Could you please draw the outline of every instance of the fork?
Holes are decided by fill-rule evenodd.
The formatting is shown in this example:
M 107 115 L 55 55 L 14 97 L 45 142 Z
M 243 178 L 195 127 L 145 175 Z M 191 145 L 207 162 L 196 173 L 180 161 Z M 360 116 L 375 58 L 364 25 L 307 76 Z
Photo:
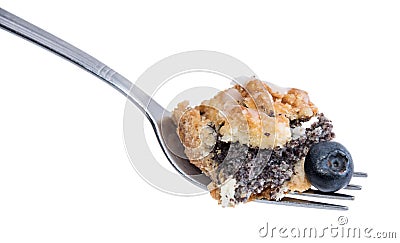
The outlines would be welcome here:
M 64 58 L 96 76 L 110 85 L 125 96 L 130 101 L 137 106 L 142 113 L 147 117 L 151 124 L 161 147 L 165 155 L 174 168 L 185 178 L 195 185 L 207 191 L 207 186 L 211 181 L 208 177 L 201 173 L 199 169 L 190 163 L 184 156 L 184 148 L 176 132 L 176 127 L 169 115 L 172 114 L 155 101 L 146 93 L 126 78 L 95 58 L 63 40 L 1 8 L 0 9 L 0 27 L 5 30 L 34 43 Z M 296 197 L 284 197 L 281 201 L 255 200 L 258 202 L 301 207 L 340 210 L 348 210 L 347 206 L 339 205 L 296 198 L 305 196 L 329 199 L 354 200 L 354 196 L 338 193 L 325 193 L 312 188 L 302 193 L 292 192 L 288 194 Z M 343 189 L 353 190 L 360 190 L 362 186 L 350 184 Z M 355 172 L 352 177 L 367 177 L 367 174 L 362 172 Z

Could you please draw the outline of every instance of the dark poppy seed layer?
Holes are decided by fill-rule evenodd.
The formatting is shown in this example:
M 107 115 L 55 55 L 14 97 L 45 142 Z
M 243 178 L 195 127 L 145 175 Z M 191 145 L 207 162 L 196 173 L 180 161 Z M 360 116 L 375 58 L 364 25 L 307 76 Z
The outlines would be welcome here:
M 236 203 L 241 202 L 246 202 L 252 195 L 267 191 L 271 200 L 276 200 L 277 196 L 285 182 L 289 180 L 294 173 L 293 169 L 295 164 L 306 156 L 309 150 L 312 145 L 322 141 L 329 141 L 333 139 L 335 135 L 332 131 L 332 122 L 326 118 L 323 114 L 319 114 L 316 121 L 310 127 L 305 129 L 305 134 L 288 142 L 282 147 L 278 147 L 274 149 L 265 149 L 253 148 L 237 142 L 233 143 L 221 141 L 218 139 L 212 152 L 214 161 L 218 164 L 217 171 L 217 180 L 223 181 L 232 176 L 236 181 L 235 197 Z M 290 124 L 294 127 L 301 126 L 304 121 L 297 121 Z M 255 172 L 255 168 L 262 169 Z

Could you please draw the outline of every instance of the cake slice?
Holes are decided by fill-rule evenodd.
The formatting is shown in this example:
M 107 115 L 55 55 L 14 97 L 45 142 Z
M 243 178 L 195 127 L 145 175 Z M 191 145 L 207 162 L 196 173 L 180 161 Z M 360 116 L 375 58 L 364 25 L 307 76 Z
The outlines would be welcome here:
M 172 114 L 180 140 L 185 148 L 185 153 L 191 162 L 205 174 L 211 178 L 212 182 L 208 187 L 212 197 L 219 201 L 222 206 L 231 206 L 256 199 L 279 200 L 289 191 L 296 191 L 301 192 L 310 188 L 311 184 L 305 173 L 304 165 L 308 151 L 315 144 L 333 139 L 332 124 L 317 108 L 310 100 L 307 92 L 297 89 L 283 89 L 256 79 L 252 79 L 240 85 L 239 84 L 220 92 L 210 99 L 203 101 L 199 106 L 191 107 L 187 101 L 180 103 L 174 110 Z

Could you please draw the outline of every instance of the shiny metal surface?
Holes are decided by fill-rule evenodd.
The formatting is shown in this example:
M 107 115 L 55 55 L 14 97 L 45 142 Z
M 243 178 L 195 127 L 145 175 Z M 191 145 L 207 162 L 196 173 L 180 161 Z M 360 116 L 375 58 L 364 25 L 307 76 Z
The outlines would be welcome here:
M 281 201 L 257 200 L 257 202 L 271 204 L 283 205 L 288 206 L 304 207 L 309 208 L 323 209 L 332 210 L 339 210 L 343 211 L 344 210 L 348 210 L 347 206 L 338 205 L 334 204 L 311 201 L 300 199 L 288 197 L 284 197 Z
M 337 193 L 328 193 L 322 192 L 318 190 L 313 189 L 309 189 L 309 190 L 299 193 L 300 192 L 291 192 L 288 194 L 303 196 L 321 198 L 331 199 L 350 200 L 354 200 L 354 196 L 349 195 L 345 194 Z

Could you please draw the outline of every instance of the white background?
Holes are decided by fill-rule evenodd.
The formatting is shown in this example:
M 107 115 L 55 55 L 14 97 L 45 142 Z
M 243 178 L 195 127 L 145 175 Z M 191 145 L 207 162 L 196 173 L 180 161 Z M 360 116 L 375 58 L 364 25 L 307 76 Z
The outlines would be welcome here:
M 305 89 L 320 109 L 333 120 L 337 137 L 352 153 L 356 170 L 369 172 L 369 178 L 354 181 L 365 186 L 361 192 L 354 192 L 357 200 L 344 203 L 350 206 L 350 211 L 342 212 L 295 208 L 251 203 L 234 208 L 221 208 L 207 195 L 196 197 L 179 197 L 160 192 L 144 182 L 131 166 L 125 151 L 122 130 L 122 124 L 125 101 L 124 97 L 94 77 L 58 57 L 7 32 L 0 32 L 0 242 L 132 242 L 155 240 L 181 242 L 214 242 L 218 241 L 265 242 L 271 240 L 258 237 L 258 230 L 266 223 L 277 226 L 321 226 L 337 225 L 337 218 L 342 215 L 349 217 L 349 225 L 374 228 L 378 231 L 398 231 L 398 204 L 394 198 L 398 186 L 399 160 L 398 152 L 399 120 L 398 104 L 400 73 L 400 3 L 395 1 L 247 1 L 240 4 L 232 1 L 201 1 L 191 4 L 186 1 L 149 1 L 138 3 L 127 1 L 53 1 L 39 0 L 33 1 L 1 0 L 0 6 L 53 33 L 97 57 L 133 81 L 148 67 L 163 58 L 179 52 L 202 49 L 218 51 L 234 56 L 247 64 L 263 79 L 280 85 Z

